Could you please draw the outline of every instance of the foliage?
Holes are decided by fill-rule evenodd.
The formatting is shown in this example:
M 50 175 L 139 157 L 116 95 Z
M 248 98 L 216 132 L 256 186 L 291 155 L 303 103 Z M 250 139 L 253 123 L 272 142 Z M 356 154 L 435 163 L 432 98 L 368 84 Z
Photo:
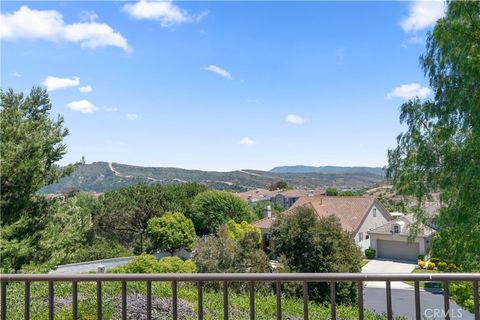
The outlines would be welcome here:
M 423 269 L 425 267 L 426 263 L 425 261 L 421 260 L 418 261 L 418 266 Z
M 158 273 L 192 273 L 196 272 L 196 266 L 194 261 L 190 259 L 186 260 L 183 260 L 178 257 L 164 257 L 158 261 Z
M 397 191 L 401 194 L 414 196 L 418 202 L 417 213 L 417 222 L 424 222 L 426 217 L 420 208 L 433 192 L 440 192 L 440 197 L 443 207 L 436 221 L 439 230 L 433 242 L 432 252 L 436 256 L 457 264 L 463 263 L 466 271 L 480 267 L 480 210 L 480 147 L 480 91 L 478 85 L 480 78 L 480 10 L 478 1 L 450 1 L 445 17 L 439 20 L 432 32 L 428 35 L 426 52 L 421 58 L 421 65 L 430 82 L 433 93 L 433 99 L 422 101 L 417 98 L 410 100 L 401 106 L 400 121 L 407 125 L 407 131 L 397 136 L 398 146 L 388 152 L 389 161 L 387 171 L 388 178 L 392 180 Z
M 325 195 L 330 196 L 337 196 L 339 195 L 339 191 L 336 188 L 330 187 L 326 189 L 325 194 Z
M 473 286 L 472 282 L 451 282 L 449 285 L 449 292 L 450 296 L 454 301 L 467 310 L 472 313 L 474 313 L 474 303 L 473 290 Z
M 192 216 L 190 217 L 194 223 L 196 231 L 198 235 L 203 235 L 215 233 L 217 230 L 219 225 L 221 225 L 232 219 L 237 222 L 252 220 L 252 213 L 250 208 L 246 202 L 236 195 L 223 191 L 215 191 L 213 190 L 200 193 L 194 198 L 192 206 Z
M 443 271 L 445 271 L 447 267 L 447 263 L 445 262 L 439 262 L 437 266 L 438 266 L 438 270 Z
M 242 273 L 247 272 L 266 272 L 269 270 L 268 259 L 264 252 L 258 248 L 258 233 L 248 233 L 240 241 L 236 241 L 228 236 L 228 232 L 225 226 L 221 226 L 217 235 L 208 235 L 198 240 L 194 256 L 198 272 L 203 273 L 231 273 L 238 272 Z
M 419 260 L 425 260 L 425 255 L 418 255 L 417 258 Z
M 237 223 L 233 220 L 229 220 L 226 224 L 226 227 L 228 236 L 238 242 L 245 238 L 247 234 L 252 233 L 256 234 L 256 236 L 258 239 L 258 243 L 262 242 L 261 241 L 261 232 L 259 228 L 245 221 L 240 222 L 242 223 Z
M 7 91 L 0 90 L 0 126 L 2 141 L 0 145 L 1 186 L 2 196 L 0 201 L 1 225 L 13 223 L 19 220 L 23 214 L 37 214 L 30 211 L 35 192 L 45 185 L 53 182 L 74 170 L 74 164 L 61 168 L 56 164 L 66 153 L 66 146 L 62 141 L 68 134 L 68 130 L 63 127 L 63 117 L 59 116 L 54 120 L 50 118 L 51 103 L 46 90 L 34 86 L 27 97 L 22 93 L 16 93 L 11 89 Z
M 286 181 L 280 180 L 282 181 L 277 181 L 273 183 L 268 187 L 270 191 L 283 190 L 287 190 L 288 188 L 288 183 Z
M 374 259 L 376 255 L 376 250 L 372 248 L 367 248 L 369 249 L 365 249 L 365 257 L 369 259 Z
M 160 251 L 166 251 L 170 252 L 172 256 L 179 249 L 184 248 L 189 251 L 193 249 L 196 237 L 194 226 L 192 221 L 184 216 L 182 213 L 176 212 L 168 212 L 160 217 L 153 217 L 148 221 L 147 234 L 153 247 Z
M 430 261 L 428 261 L 427 264 L 427 269 L 429 270 L 433 270 L 435 268 L 436 264 Z
M 338 219 L 334 216 L 319 219 L 310 208 L 299 207 L 289 215 L 280 214 L 272 226 L 272 238 L 275 242 L 275 252 L 277 256 L 284 255 L 292 271 L 297 272 L 360 272 L 362 260 L 361 252 L 351 239 L 350 235 L 342 227 Z M 352 283 L 340 283 L 337 287 L 338 303 L 353 303 L 356 298 L 356 286 Z M 330 292 L 328 284 L 319 283 L 309 286 L 309 297 L 315 301 L 320 302 L 328 301 Z

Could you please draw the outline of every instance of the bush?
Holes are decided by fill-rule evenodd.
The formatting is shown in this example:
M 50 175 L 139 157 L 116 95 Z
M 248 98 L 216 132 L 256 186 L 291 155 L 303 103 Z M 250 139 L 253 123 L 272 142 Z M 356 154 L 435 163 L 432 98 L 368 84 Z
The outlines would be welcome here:
M 443 271 L 445 271 L 447 268 L 447 263 L 445 262 L 439 262 L 437 266 L 438 266 L 438 270 Z
M 438 258 L 430 258 L 429 260 L 434 263 L 436 264 L 434 265 L 438 265 L 438 263 L 442 260 Z
M 433 270 L 435 268 L 436 264 L 430 261 L 427 263 L 427 269 L 429 270 Z
M 423 269 L 425 266 L 426 262 L 422 260 L 419 260 L 418 262 L 418 266 Z
M 425 259 L 425 255 L 418 255 L 418 260 L 423 260 L 424 262 Z
M 161 273 L 192 273 L 196 272 L 196 266 L 194 261 L 189 259 L 184 261 L 178 257 L 166 257 L 159 260 L 157 264 L 158 272 Z
M 452 282 L 449 286 L 449 293 L 452 299 L 458 304 L 469 311 L 469 312 L 474 313 L 474 303 L 473 290 L 473 286 L 472 282 Z
M 246 234 L 253 233 L 258 239 L 258 243 L 261 243 L 261 232 L 259 228 L 245 221 L 240 222 L 242 223 L 237 223 L 233 220 L 229 220 L 226 224 L 227 232 L 228 236 L 237 241 L 241 241 L 243 239 L 248 235 Z
M 376 255 L 376 250 L 372 248 L 367 248 L 369 249 L 365 249 L 365 254 L 366 258 L 370 259 L 374 259 Z

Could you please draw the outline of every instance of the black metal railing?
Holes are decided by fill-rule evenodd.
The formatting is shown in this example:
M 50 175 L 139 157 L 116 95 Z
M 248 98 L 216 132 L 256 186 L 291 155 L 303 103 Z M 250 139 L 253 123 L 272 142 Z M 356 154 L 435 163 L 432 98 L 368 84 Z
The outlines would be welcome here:
M 331 320 L 337 319 L 336 300 L 336 282 L 356 282 L 358 287 L 358 319 L 364 320 L 363 286 L 365 281 L 386 282 L 386 292 L 387 319 L 393 319 L 391 287 L 391 281 L 414 281 L 415 314 L 417 320 L 422 320 L 420 294 L 420 281 L 434 281 L 443 283 L 445 319 L 450 319 L 449 283 L 455 281 L 473 282 L 474 312 L 475 320 L 480 320 L 480 314 L 478 284 L 480 280 L 480 274 L 476 273 L 389 274 L 333 273 L 261 273 L 239 274 L 235 273 L 215 274 L 197 274 L 51 274 L 8 274 L 0 275 L 1 289 L 1 320 L 7 320 L 7 283 L 12 282 L 24 283 L 24 319 L 30 319 L 30 287 L 32 282 L 48 282 L 48 309 L 49 319 L 54 320 L 55 305 L 54 282 L 72 282 L 72 319 L 78 319 L 78 282 L 96 282 L 97 319 L 102 319 L 102 282 L 121 282 L 121 319 L 127 319 L 127 282 L 146 282 L 146 311 L 147 319 L 151 319 L 152 313 L 152 282 L 170 282 L 172 291 L 172 316 L 174 320 L 178 319 L 178 296 L 177 287 L 179 282 L 189 282 L 197 284 L 198 292 L 198 319 L 204 319 L 203 294 L 205 283 L 212 282 L 218 282 L 223 283 L 223 319 L 229 318 L 228 286 L 230 282 L 243 282 L 248 283 L 249 299 L 249 312 L 251 320 L 255 319 L 255 282 L 275 282 L 276 310 L 276 319 L 282 319 L 282 298 L 281 285 L 285 282 L 303 282 L 303 319 L 309 319 L 308 289 L 309 283 L 325 282 L 330 284 Z

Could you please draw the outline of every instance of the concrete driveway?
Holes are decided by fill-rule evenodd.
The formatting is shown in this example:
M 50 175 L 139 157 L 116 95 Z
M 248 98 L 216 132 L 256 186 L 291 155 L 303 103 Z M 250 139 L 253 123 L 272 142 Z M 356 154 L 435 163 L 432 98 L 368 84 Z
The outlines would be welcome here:
M 362 273 L 410 273 L 415 269 L 416 264 L 407 262 L 399 262 L 388 260 L 372 260 L 364 266 L 362 268 Z M 391 282 L 391 289 L 412 289 L 413 287 L 409 285 L 402 282 Z M 386 288 L 386 282 L 370 282 L 368 281 L 364 283 L 366 287 L 375 288 Z

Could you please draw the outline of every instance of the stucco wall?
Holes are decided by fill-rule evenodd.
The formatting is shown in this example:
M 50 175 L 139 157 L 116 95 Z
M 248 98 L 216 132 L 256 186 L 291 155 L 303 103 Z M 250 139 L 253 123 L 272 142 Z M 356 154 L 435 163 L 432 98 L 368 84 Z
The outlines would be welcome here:
M 370 247 L 370 239 L 366 239 L 367 235 L 367 232 L 388 222 L 389 220 L 382 213 L 379 207 L 374 204 L 371 209 L 358 231 L 354 236 L 354 240 L 357 245 L 362 249 L 362 251 Z M 363 241 L 359 242 L 359 234 L 361 231 L 363 234 Z M 376 212 L 376 217 L 373 217 L 373 209 L 376 208 L 377 214 Z

